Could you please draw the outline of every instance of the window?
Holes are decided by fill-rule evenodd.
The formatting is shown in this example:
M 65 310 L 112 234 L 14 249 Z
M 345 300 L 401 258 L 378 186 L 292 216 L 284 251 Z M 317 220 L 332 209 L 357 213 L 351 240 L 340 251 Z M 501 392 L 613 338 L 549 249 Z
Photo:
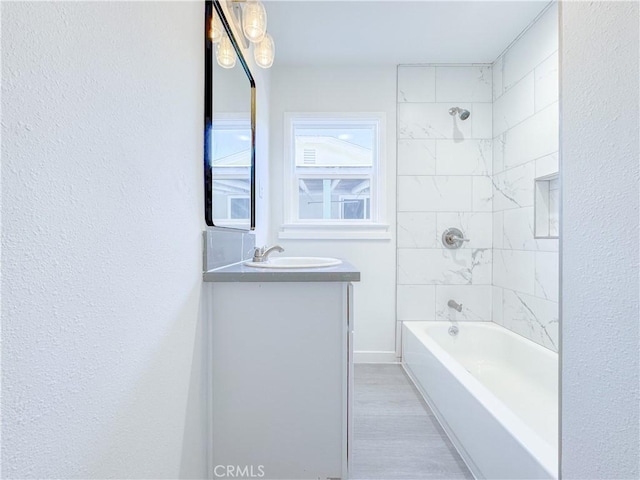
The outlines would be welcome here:
M 285 224 L 280 234 L 280 238 L 389 238 L 388 225 L 384 224 L 384 163 L 383 152 L 384 114 L 285 114 L 286 167 L 285 172 Z
M 250 218 L 250 197 L 247 195 L 243 196 L 229 196 L 228 199 L 229 204 L 228 207 L 229 214 L 229 218 L 235 220 L 237 219 L 242 220 L 246 220 Z
M 251 205 L 250 201 L 251 187 L 251 128 L 250 121 L 243 115 L 221 114 L 212 127 L 212 165 L 213 217 L 215 225 L 240 228 L 245 227 L 250 223 L 251 215 Z
M 360 197 L 356 195 L 342 195 L 339 200 L 341 205 L 341 214 L 340 218 L 349 220 L 362 219 L 370 219 L 370 197 Z

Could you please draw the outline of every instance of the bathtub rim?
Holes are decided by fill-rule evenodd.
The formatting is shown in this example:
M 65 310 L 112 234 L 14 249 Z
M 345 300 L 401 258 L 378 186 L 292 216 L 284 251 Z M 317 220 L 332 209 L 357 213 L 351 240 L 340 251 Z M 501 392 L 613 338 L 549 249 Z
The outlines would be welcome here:
M 521 419 L 502 401 L 469 372 L 451 355 L 434 340 L 424 332 L 416 331 L 420 326 L 445 326 L 451 322 L 437 321 L 407 321 L 402 324 L 442 365 L 459 382 L 468 390 L 497 422 L 501 424 L 522 447 L 532 455 L 553 478 L 558 478 L 558 462 L 559 450 L 547 442 Z M 449 436 L 465 462 L 477 479 L 478 468 L 466 452 L 463 446 L 438 410 L 436 406 L 419 382 L 404 359 L 404 334 L 403 337 L 403 347 L 402 366 L 414 383 L 426 402 L 433 411 L 438 421 Z M 523 342 L 529 342 L 534 346 L 556 355 L 556 353 L 528 339 L 492 322 L 461 321 L 456 323 L 460 325 L 471 324 L 475 326 L 483 326 L 503 331 Z

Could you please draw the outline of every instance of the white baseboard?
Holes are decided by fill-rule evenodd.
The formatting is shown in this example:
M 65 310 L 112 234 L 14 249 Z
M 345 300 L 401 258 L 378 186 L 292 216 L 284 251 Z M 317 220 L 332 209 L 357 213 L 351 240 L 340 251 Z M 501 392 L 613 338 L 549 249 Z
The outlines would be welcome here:
M 399 363 L 400 359 L 396 355 L 396 351 L 354 351 L 353 357 L 354 359 L 354 363 Z

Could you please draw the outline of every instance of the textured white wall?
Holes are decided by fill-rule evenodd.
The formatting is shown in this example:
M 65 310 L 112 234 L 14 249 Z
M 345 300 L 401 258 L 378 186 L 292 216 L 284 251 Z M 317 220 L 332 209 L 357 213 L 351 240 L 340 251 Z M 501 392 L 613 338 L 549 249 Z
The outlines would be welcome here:
M 561 124 L 562 136 L 561 159 L 563 172 L 562 319 L 561 347 L 562 355 L 562 476 L 566 479 L 636 479 L 640 477 L 639 396 L 639 239 L 638 235 L 639 177 L 639 10 L 637 2 L 566 2 L 562 4 L 561 79 Z
M 4 478 L 170 478 L 206 475 L 201 334 L 199 318 L 201 288 L 203 59 L 202 32 L 204 9 L 201 3 L 44 3 L 2 3 L 2 177 L 3 181 L 2 280 L 2 474 Z
M 396 66 L 382 67 L 324 67 L 320 68 L 306 67 L 277 67 L 272 70 L 270 104 L 271 152 L 270 171 L 271 193 L 271 228 L 270 233 L 271 243 L 281 243 L 290 255 L 313 255 L 343 257 L 351 262 L 362 271 L 362 281 L 354 285 L 356 324 L 354 337 L 356 360 L 395 361 L 395 238 L 387 240 L 278 240 L 278 232 L 283 222 L 283 180 L 284 136 L 283 129 L 285 112 L 386 112 L 387 222 L 390 226 L 395 223 L 395 111 Z

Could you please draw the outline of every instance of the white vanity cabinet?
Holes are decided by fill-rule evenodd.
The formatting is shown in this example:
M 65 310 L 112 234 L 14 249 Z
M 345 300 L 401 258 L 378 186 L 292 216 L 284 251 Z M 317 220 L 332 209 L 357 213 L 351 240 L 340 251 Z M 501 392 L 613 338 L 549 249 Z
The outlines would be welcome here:
M 238 275 L 224 275 L 224 270 L 210 275 L 211 343 L 211 470 L 220 466 L 247 467 L 246 474 L 267 479 L 348 479 L 349 409 L 352 386 L 352 352 L 353 298 L 351 281 L 359 281 L 359 274 L 351 266 L 344 266 L 307 272 L 295 271 L 267 272 L 240 266 Z

